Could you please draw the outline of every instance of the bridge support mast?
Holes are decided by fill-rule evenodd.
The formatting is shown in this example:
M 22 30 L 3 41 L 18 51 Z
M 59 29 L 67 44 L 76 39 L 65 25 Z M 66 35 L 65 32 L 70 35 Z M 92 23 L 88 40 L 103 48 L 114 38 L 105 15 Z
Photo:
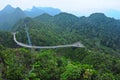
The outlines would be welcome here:
M 31 40 L 29 34 L 28 29 L 25 23 L 25 30 L 27 37 L 28 42 L 30 46 L 32 46 Z M 32 48 L 31 47 L 31 52 L 32 52 Z

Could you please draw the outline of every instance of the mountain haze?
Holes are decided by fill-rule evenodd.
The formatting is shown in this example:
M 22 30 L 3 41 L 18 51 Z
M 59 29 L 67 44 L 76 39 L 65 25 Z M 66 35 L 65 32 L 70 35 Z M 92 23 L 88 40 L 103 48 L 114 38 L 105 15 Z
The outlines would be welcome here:
M 4 9 L 0 11 L 0 30 L 10 30 L 17 21 L 26 17 L 25 13 L 19 8 L 14 8 L 9 5 L 7 5 Z
M 26 10 L 24 11 L 27 16 L 31 17 L 35 17 L 40 15 L 44 13 L 46 13 L 53 16 L 60 13 L 62 11 L 59 9 L 48 7 L 34 7 L 28 11 Z
M 0 30 L 7 30 L 7 31 L 11 30 L 11 29 L 16 22 L 26 17 L 35 17 L 40 15 L 44 13 L 50 14 L 51 15 L 55 15 L 60 13 L 61 11 L 58 9 L 53 8 L 49 7 L 39 7 L 41 8 L 34 7 L 29 11 L 26 10 L 26 11 L 21 10 L 19 7 L 15 8 L 14 9 L 11 5 L 7 5 L 4 9 L 0 11 Z

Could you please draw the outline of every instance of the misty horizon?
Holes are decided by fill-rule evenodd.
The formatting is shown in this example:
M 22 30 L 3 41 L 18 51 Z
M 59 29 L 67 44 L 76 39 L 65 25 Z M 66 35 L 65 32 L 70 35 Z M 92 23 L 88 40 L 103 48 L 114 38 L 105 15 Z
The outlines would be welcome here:
M 85 1 L 81 0 L 75 0 L 77 1 L 71 0 L 43 0 L 45 1 L 41 0 L 10 0 L 12 1 L 8 0 L 2 0 L 0 4 L 0 10 L 2 10 L 5 6 L 9 4 L 14 7 L 17 8 L 15 7 L 19 7 L 23 10 L 28 10 L 35 6 L 36 7 L 50 7 L 57 8 L 61 10 L 63 12 L 71 13 L 78 16 L 88 16 L 93 13 L 104 13 L 106 16 L 113 17 L 116 19 L 120 19 L 120 1 L 118 0 L 99 0 L 101 1 L 95 0 L 83 0 Z
M 103 13 L 108 17 L 115 18 L 116 19 L 120 19 L 119 14 L 120 16 L 120 12 L 118 11 L 112 10 L 112 9 L 105 12 L 101 11 L 101 12 L 100 11 L 96 12 L 98 11 L 84 14 L 79 12 L 73 11 L 72 12 L 62 11 L 61 9 L 54 7 L 49 7 L 51 6 L 47 7 L 37 6 L 33 5 L 31 8 L 23 9 L 20 7 L 19 6 L 15 7 L 11 6 L 13 5 L 7 4 L 4 8 L 0 10 L 0 11 L 4 10 L 7 6 L 9 6 L 13 8 L 19 8 L 24 11 L 30 11 L 34 8 L 42 9 L 40 10 L 47 8 L 45 9 L 50 8 L 52 8 L 57 10 L 61 10 L 59 11 L 64 12 L 72 14 L 78 17 L 84 16 L 87 17 L 94 13 L 99 13 Z

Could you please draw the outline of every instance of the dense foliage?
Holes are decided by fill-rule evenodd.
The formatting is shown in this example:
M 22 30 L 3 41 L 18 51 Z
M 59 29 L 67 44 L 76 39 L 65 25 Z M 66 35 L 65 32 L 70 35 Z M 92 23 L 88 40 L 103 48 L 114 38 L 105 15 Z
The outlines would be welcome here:
M 120 21 L 112 18 L 107 17 L 103 14 L 101 13 L 97 13 L 93 14 L 88 17 L 81 17 L 79 18 L 71 14 L 63 13 L 58 14 L 60 15 L 53 16 L 47 15 L 49 14 L 44 14 L 39 16 L 32 19 L 31 18 L 27 18 L 23 20 L 22 20 L 13 27 L 13 29 L 19 30 L 22 33 L 18 35 L 23 35 L 25 31 L 24 24 L 27 24 L 27 26 L 29 29 L 30 36 L 33 43 L 33 45 L 51 45 L 64 44 L 73 43 L 79 41 L 83 43 L 87 48 L 92 49 L 93 49 L 99 52 L 112 53 L 119 53 L 120 51 L 119 46 L 120 48 L 120 34 L 119 36 L 120 30 Z M 23 40 L 25 38 L 21 39 Z M 26 42 L 25 41 L 21 41 L 24 42 Z M 16 28 L 17 25 L 17 29 Z
M 116 58 L 108 54 L 101 54 L 95 53 L 91 51 L 84 49 L 73 49 L 71 50 L 76 53 L 73 55 L 73 54 L 66 53 L 66 55 L 65 56 L 61 54 L 56 54 L 55 50 L 45 50 L 29 52 L 31 51 L 26 49 L 21 48 L 17 49 L 11 49 L 5 48 L 2 46 L 0 46 L 0 64 L 1 68 L 0 72 L 0 76 L 2 80 L 4 79 L 11 80 L 48 80 L 99 80 L 118 80 L 120 75 L 119 73 L 120 71 L 120 58 L 113 59 Z M 75 55 L 79 55 L 76 58 L 72 58 L 76 56 Z
M 28 43 L 25 30 L 25 24 L 27 25 L 32 43 L 32 45 L 43 45 L 41 46 L 49 45 L 70 44 L 78 41 L 82 42 L 85 46 L 84 48 L 67 48 L 51 49 L 47 50 L 43 49 L 39 50 L 32 50 L 21 48 L 15 43 L 14 43 L 12 35 L 10 32 L 0 31 L 0 78 L 3 80 L 119 80 L 120 78 L 120 33 L 120 21 L 115 19 L 106 17 L 104 14 L 100 13 L 95 13 L 88 17 L 84 17 L 84 16 L 79 18 L 71 14 L 63 13 L 53 16 L 47 15 L 49 14 L 44 14 L 34 18 L 28 18 L 28 17 L 16 23 L 13 28 L 13 31 L 18 31 L 17 36 L 17 40 L 24 43 L 28 44 Z

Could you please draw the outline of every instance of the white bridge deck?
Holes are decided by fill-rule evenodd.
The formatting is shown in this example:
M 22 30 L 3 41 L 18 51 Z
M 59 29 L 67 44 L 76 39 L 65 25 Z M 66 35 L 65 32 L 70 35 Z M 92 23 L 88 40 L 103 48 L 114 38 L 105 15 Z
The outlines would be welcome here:
M 42 48 L 46 48 L 44 49 L 51 48 L 56 48 L 69 47 L 84 47 L 84 45 L 83 45 L 79 42 L 77 42 L 73 44 L 62 45 L 52 46 L 34 46 L 25 44 L 18 41 L 17 41 L 16 37 L 16 33 L 14 31 L 13 35 L 14 41 L 20 46 L 28 48 L 37 48 L 35 49 L 39 48 L 37 49 Z

